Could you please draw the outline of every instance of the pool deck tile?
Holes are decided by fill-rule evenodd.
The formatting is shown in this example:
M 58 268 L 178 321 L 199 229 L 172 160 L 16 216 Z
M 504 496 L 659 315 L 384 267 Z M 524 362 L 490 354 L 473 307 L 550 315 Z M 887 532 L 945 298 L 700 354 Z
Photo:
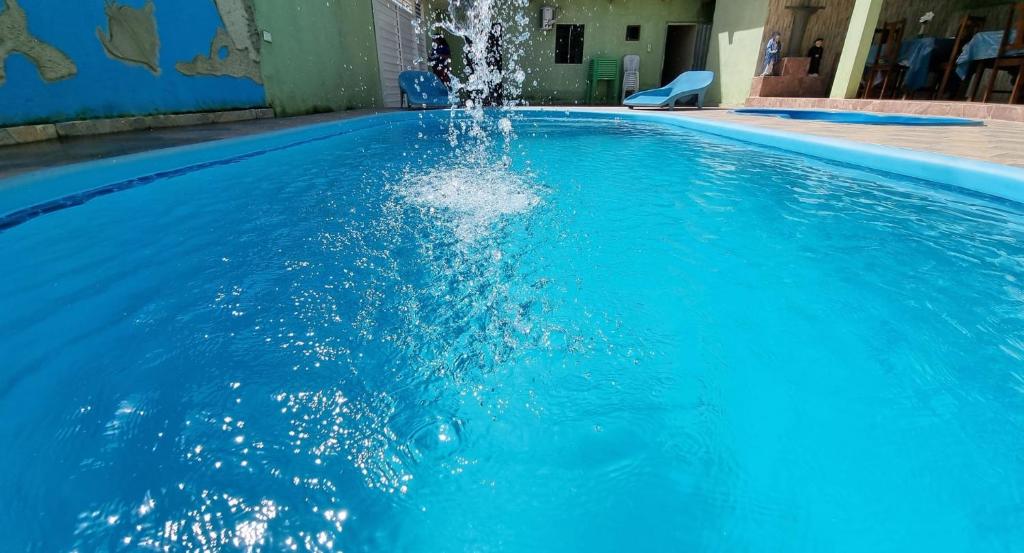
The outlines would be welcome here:
M 954 101 L 853 99 L 810 98 L 771 97 L 751 97 L 746 100 L 746 107 L 801 109 L 821 109 L 855 111 L 866 111 L 882 113 L 964 117 L 987 120 L 1000 120 L 1014 122 L 1024 122 L 1024 105 L 1016 105 Z

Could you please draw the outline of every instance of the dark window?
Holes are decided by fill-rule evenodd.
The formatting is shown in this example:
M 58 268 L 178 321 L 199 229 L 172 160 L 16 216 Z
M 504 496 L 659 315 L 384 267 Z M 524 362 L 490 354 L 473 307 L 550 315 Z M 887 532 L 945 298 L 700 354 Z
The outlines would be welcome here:
M 628 25 L 626 28 L 626 41 L 639 41 L 640 37 L 641 25 Z
M 564 24 L 558 24 L 556 28 L 555 64 L 581 64 L 583 59 L 584 35 L 584 25 Z

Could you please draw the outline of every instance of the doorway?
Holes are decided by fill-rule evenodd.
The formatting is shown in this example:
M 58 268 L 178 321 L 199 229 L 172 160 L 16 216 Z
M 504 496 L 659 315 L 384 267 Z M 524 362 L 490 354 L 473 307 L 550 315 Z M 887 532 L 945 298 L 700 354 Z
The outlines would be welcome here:
M 384 107 L 402 107 L 402 98 L 398 83 L 398 75 L 403 71 L 410 69 L 423 69 L 422 61 L 426 56 L 426 34 L 418 32 L 415 21 L 420 17 L 418 3 L 408 0 L 372 0 L 372 4 L 383 103 Z
M 663 70 L 661 77 L 661 84 L 666 85 L 682 73 L 694 69 L 698 31 L 698 24 L 669 24 L 667 29 Z

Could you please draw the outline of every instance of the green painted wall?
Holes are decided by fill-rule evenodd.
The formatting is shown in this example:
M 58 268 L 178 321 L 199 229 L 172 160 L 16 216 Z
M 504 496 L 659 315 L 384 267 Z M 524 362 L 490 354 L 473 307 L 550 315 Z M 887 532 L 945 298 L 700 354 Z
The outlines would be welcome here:
M 856 97 L 870 49 L 870 47 L 882 8 L 883 0 L 857 0 L 851 14 L 849 26 L 830 96 L 839 99 Z
M 381 95 L 372 15 L 371 0 L 329 0 L 296 2 L 276 0 L 254 0 L 258 28 L 272 32 L 272 43 L 262 42 L 262 71 L 268 100 L 278 116 L 379 106 Z
M 636 54 L 641 56 L 640 69 L 640 88 L 660 87 L 668 23 L 708 23 L 709 17 L 702 8 L 704 4 L 698 0 L 531 0 L 529 11 L 535 23 L 525 48 L 522 66 L 527 74 L 523 94 L 526 100 L 538 103 L 565 103 L 584 102 L 586 94 L 588 62 L 593 57 L 610 57 L 620 59 L 625 55 Z M 585 26 L 583 63 L 579 65 L 555 64 L 555 30 L 546 32 L 539 30 L 539 12 L 542 5 L 556 6 L 557 24 L 581 24 Z M 625 42 L 626 25 L 641 25 L 641 33 L 639 42 Z
M 698 0 L 531 0 L 527 12 L 530 38 L 525 44 L 521 64 L 526 74 L 523 90 L 523 98 L 535 104 L 584 102 L 586 94 L 588 60 L 595 56 L 620 58 L 629 54 L 641 55 L 641 88 L 659 87 L 663 64 L 667 27 L 669 23 L 689 23 L 710 22 L 712 2 Z M 557 24 L 585 24 L 583 64 L 554 64 L 555 32 L 540 30 L 540 8 L 546 5 L 556 7 Z M 462 43 L 460 39 L 449 38 L 457 72 L 462 70 Z M 626 25 L 641 25 L 640 42 L 625 42 Z M 425 14 L 429 17 L 448 4 L 443 0 L 437 0 L 426 5 Z
M 763 30 L 768 14 L 768 0 L 718 0 L 716 4 L 708 62 L 708 68 L 715 71 L 718 77 L 709 90 L 707 101 L 712 104 L 733 105 L 743 104 L 749 94 L 753 77 L 762 57 L 762 40 Z

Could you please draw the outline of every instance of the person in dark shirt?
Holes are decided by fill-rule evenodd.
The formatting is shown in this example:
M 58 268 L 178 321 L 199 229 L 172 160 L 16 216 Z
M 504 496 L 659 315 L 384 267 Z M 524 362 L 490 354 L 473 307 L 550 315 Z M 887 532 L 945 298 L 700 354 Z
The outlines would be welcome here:
M 435 35 L 433 39 L 431 50 L 428 59 L 428 63 L 431 70 L 447 87 L 450 87 L 451 79 L 451 49 L 449 44 L 443 35 Z
M 810 59 L 808 75 L 818 75 L 820 71 L 821 62 L 823 54 L 823 47 L 824 39 L 818 37 L 814 42 L 813 46 L 809 50 L 807 55 Z
M 472 53 L 473 42 L 471 38 L 467 36 L 463 36 L 464 43 L 463 54 L 464 74 L 467 79 L 475 73 L 475 64 L 473 60 Z
M 487 96 L 484 101 L 485 105 L 502 105 L 504 101 L 503 76 L 503 58 L 501 49 L 503 29 L 501 23 L 494 23 L 487 38 L 486 53 L 485 59 L 490 75 L 489 91 Z

